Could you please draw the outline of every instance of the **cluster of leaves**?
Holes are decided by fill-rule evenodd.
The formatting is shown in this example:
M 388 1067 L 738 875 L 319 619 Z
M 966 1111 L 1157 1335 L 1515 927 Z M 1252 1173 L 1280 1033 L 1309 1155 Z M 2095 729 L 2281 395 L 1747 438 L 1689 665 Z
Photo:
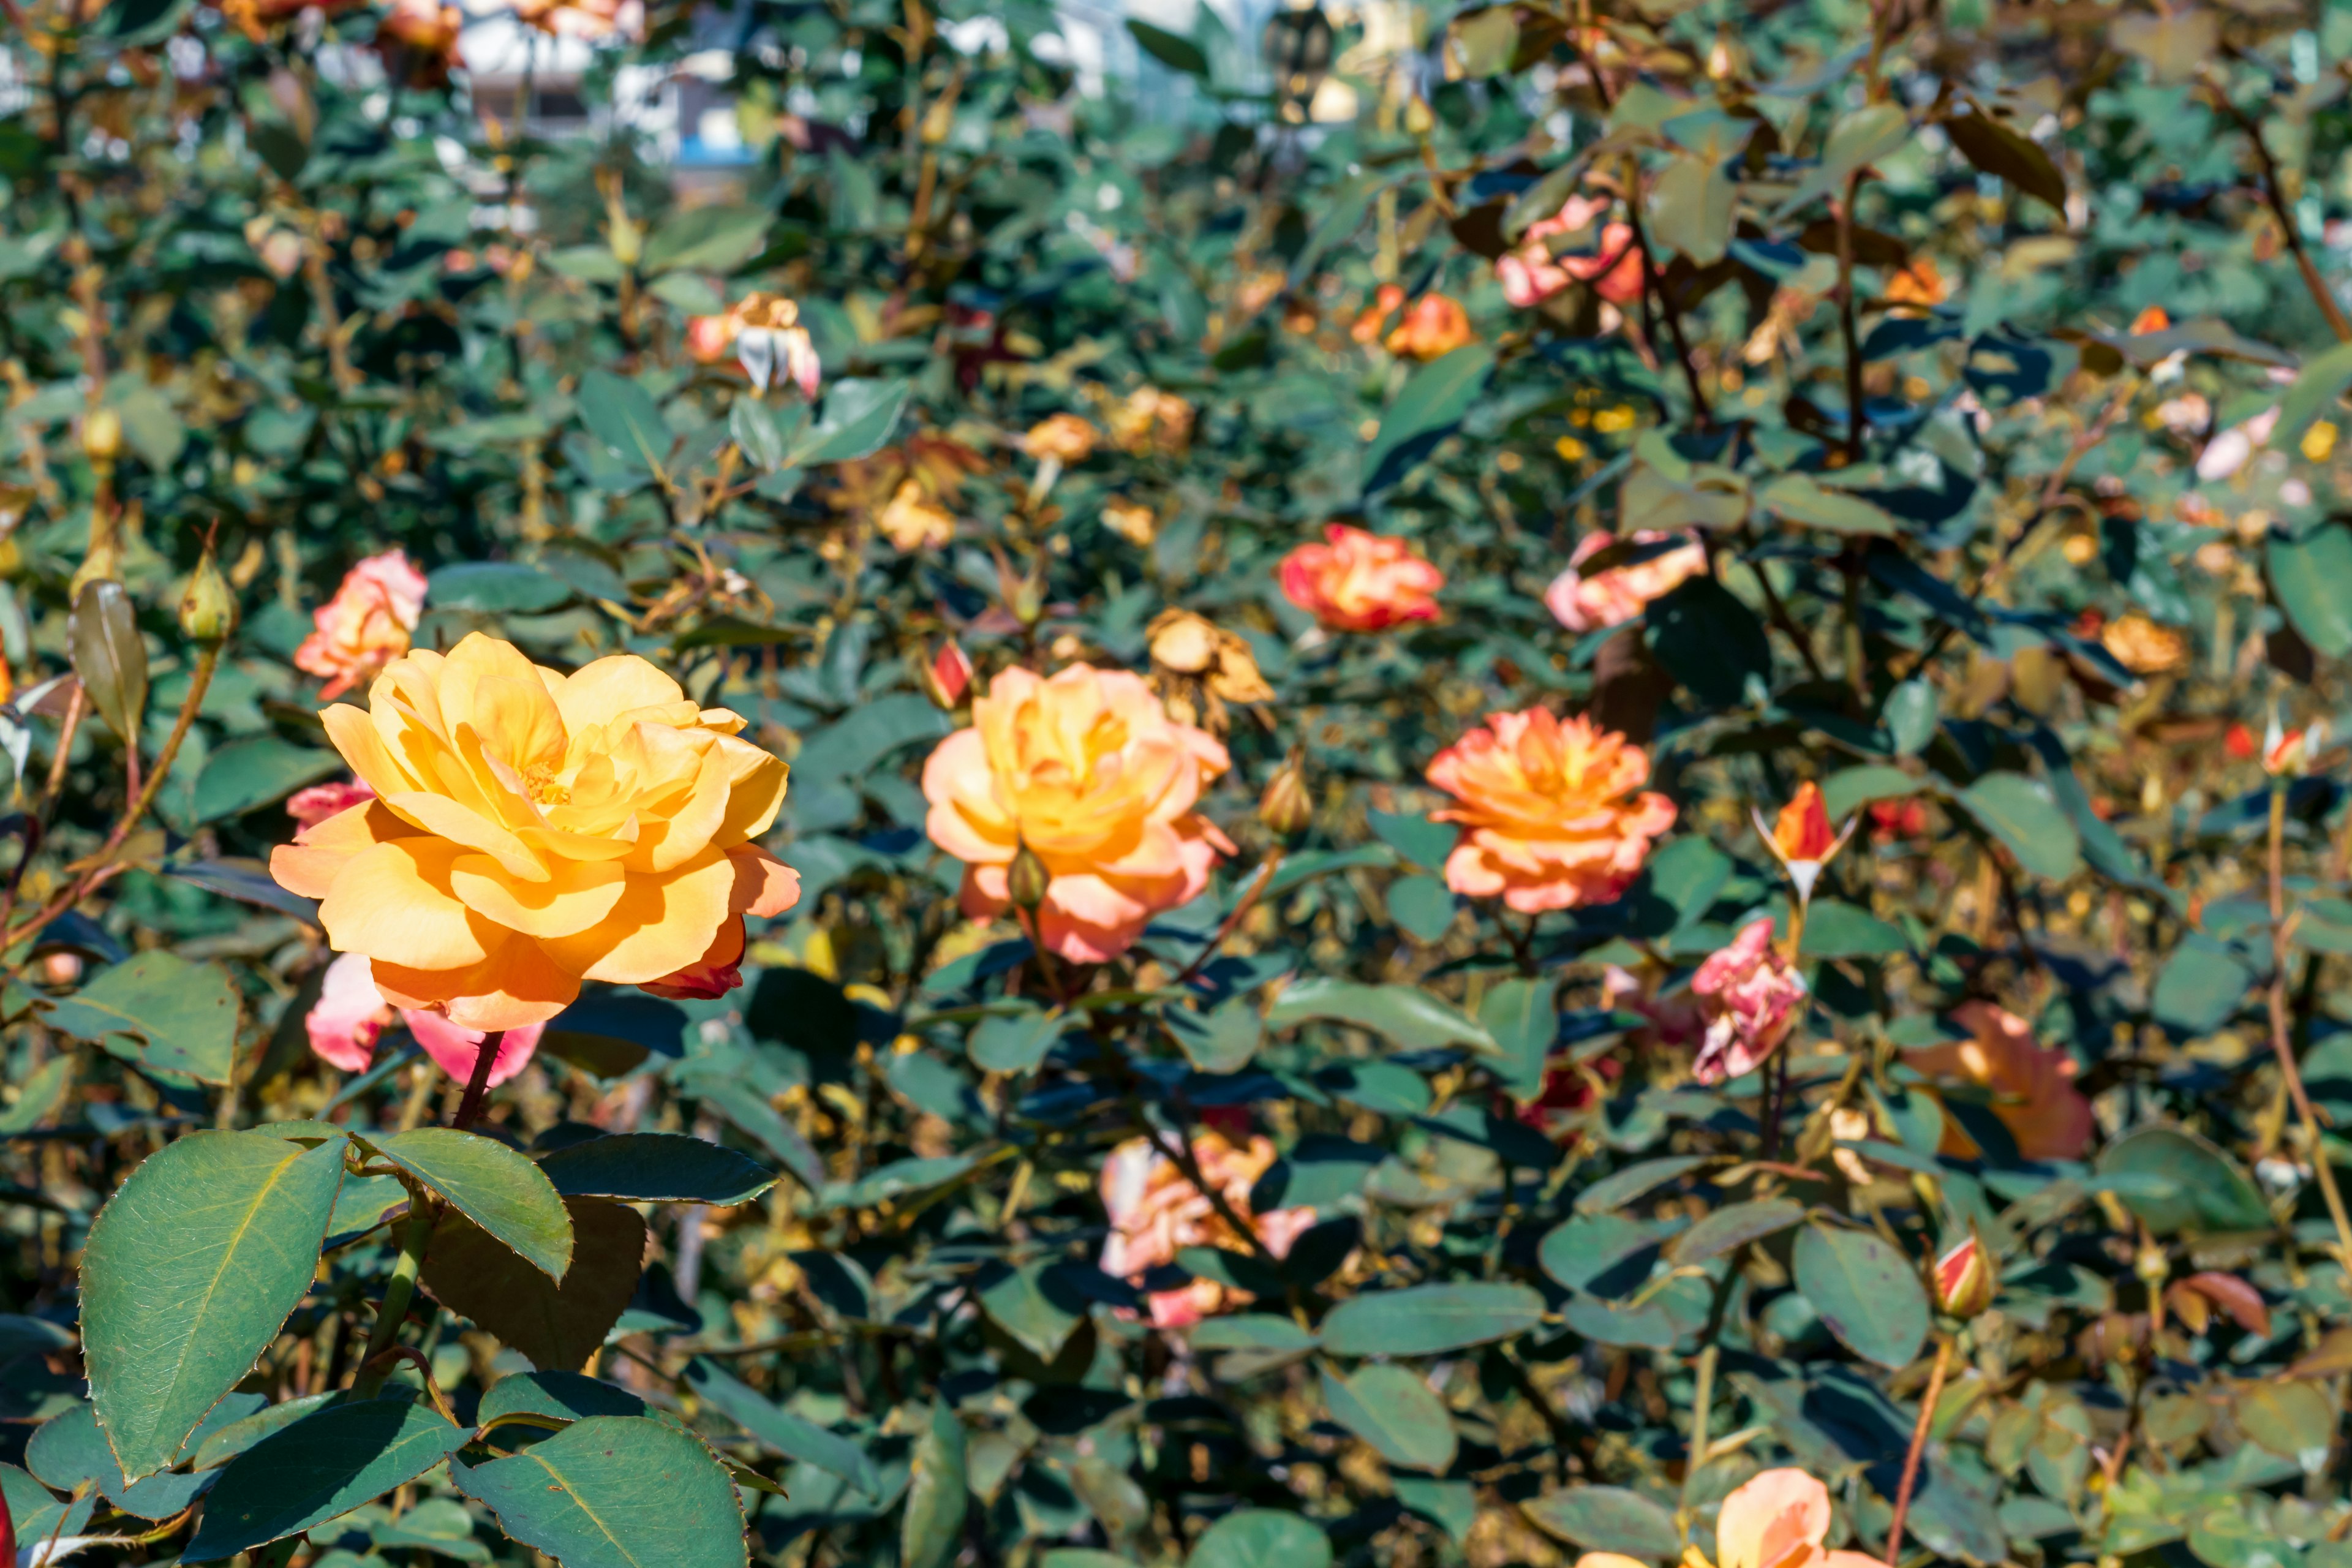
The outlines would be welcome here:
M 561 140 L 488 120 L 356 7 L 259 21 L 144 0 L 60 11 L 7 0 L 11 111 L 0 119 L 0 654 L 4 654 L 6 1230 L 0 1484 L 21 1552 L 213 1561 L 249 1550 L 368 1568 L 390 1553 L 619 1568 L 775 1564 L 1518 1563 L 1712 1550 L 1715 1502 L 1762 1467 L 1799 1465 L 1832 1485 L 1837 1541 L 1883 1550 L 1915 1428 L 1927 1433 L 1905 1540 L 1939 1560 L 2336 1564 L 2352 1522 L 2339 1422 L 2352 1361 L 2352 1238 L 2324 1180 L 2352 1104 L 2352 829 L 2340 750 L 2269 776 L 2258 738 L 2347 708 L 2352 541 L 2344 522 L 2346 8 L 1513 3 L 1441 19 L 1415 51 L 1379 5 L 1338 20 L 1360 121 L 1318 123 L 1205 12 L 1190 37 L 1137 24 L 1157 112 L 1079 90 L 1045 6 L 737 0 L 726 51 L 752 158 L 723 199 L 681 207 L 623 122 Z M 421 647 L 490 629 L 551 665 L 641 652 L 793 763 L 774 848 L 802 877 L 801 904 L 753 936 L 743 990 L 711 1002 L 586 997 L 471 1132 L 425 1126 L 447 1083 L 396 1028 L 350 1078 L 305 1047 L 326 952 L 315 910 L 267 878 L 289 791 L 341 773 L 292 654 L 344 570 L 396 545 L 431 571 Z M 980 667 L 1150 666 L 1149 624 L 1174 606 L 1237 634 L 1276 696 L 1225 713 L 1168 668 L 1160 689 L 1230 729 L 1234 771 L 1203 803 L 1241 847 L 1211 889 L 1066 996 L 1009 922 L 969 922 L 925 830 L 919 763 L 951 727 L 924 674 L 951 636 Z M 1453 894 L 1424 764 L 1489 709 L 1585 709 L 1643 742 L 1680 819 L 1622 899 L 1528 920 Z M 1612 975 L 1670 1003 L 1697 961 L 1789 900 L 1748 820 L 1805 780 L 1866 827 L 1826 876 L 1803 932 L 1815 1005 L 1774 1070 L 1706 1089 Z M 1245 1200 L 1203 1189 L 1220 1220 L 1312 1210 L 1279 1257 L 1238 1223 L 1138 1280 L 1104 1272 L 1107 1159 L 1146 1138 L 1195 1186 L 1202 1131 L 1273 1145 Z M 2021 1152 L 1995 1093 L 1921 1073 L 1966 1002 L 1999 1003 L 2066 1058 L 2096 1126 L 2079 1160 Z M 1405 537 L 1447 574 L 1441 620 L 1332 636 L 1276 590 L 1273 563 L 1333 520 Z M 1622 627 L 1565 632 L 1541 595 L 1586 533 L 1695 528 L 1709 565 Z M 1507 304 L 1493 268 L 1580 194 L 1633 230 L 1640 292 Z M 815 405 L 691 353 L 688 324 L 759 289 L 793 299 L 825 370 Z M 1382 283 L 1465 303 L 1474 341 L 1415 365 L 1347 330 Z M 209 539 L 243 616 L 190 711 L 199 658 L 173 615 Z M 1922 1269 L 1972 1230 L 1999 1265 L 1990 1311 L 1939 1321 Z M 645 41 L 603 47 L 583 92 L 705 48 L 707 21 L 657 7 Z M 1255 790 L 1300 754 L 1315 820 L 1285 846 L 1251 817 Z M 1045 479 L 1019 437 L 1055 413 L 1107 427 L 1102 449 Z M 955 534 L 901 545 L 887 510 L 909 483 Z M 1162 1329 L 1150 1298 L 1205 1282 L 1221 1312 Z

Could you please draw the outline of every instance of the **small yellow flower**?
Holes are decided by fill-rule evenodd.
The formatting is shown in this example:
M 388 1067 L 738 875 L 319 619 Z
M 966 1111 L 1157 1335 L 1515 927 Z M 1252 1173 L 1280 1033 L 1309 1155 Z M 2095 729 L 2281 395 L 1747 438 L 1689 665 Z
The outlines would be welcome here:
M 2338 437 L 2338 427 L 2330 421 L 2321 420 L 2315 423 L 2305 434 L 2300 444 L 2300 449 L 2304 457 L 2315 463 L 2325 462 L 2330 457 Z

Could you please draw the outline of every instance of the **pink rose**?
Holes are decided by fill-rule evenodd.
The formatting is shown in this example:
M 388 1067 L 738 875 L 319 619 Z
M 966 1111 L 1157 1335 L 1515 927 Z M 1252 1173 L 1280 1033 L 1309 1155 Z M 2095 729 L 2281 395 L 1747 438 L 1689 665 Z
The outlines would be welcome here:
M 1694 1069 L 1698 1082 L 1710 1085 L 1749 1072 L 1766 1061 L 1791 1032 L 1806 1004 L 1809 990 L 1802 975 L 1773 949 L 1773 920 L 1760 916 L 1741 929 L 1730 946 L 1711 955 L 1701 965 L 1690 984 L 1706 1021 L 1706 1034 Z
M 314 613 L 315 631 L 295 650 L 294 664 L 307 672 L 328 678 L 320 697 L 333 700 L 409 650 L 411 635 L 421 617 L 427 588 L 426 578 L 409 563 L 402 551 L 395 549 L 362 561 L 349 571 L 331 600 Z
M 1633 533 L 1631 542 L 1637 546 L 1661 545 L 1680 538 L 1684 542 L 1671 549 L 1586 576 L 1579 571 L 1582 563 L 1619 542 L 1616 536 L 1597 531 L 1585 535 L 1574 549 L 1569 565 L 1547 588 L 1544 602 L 1563 626 L 1580 634 L 1622 625 L 1640 616 L 1647 604 L 1707 570 L 1706 551 L 1689 531 L 1642 531 Z
M 360 1072 L 369 1068 L 380 1033 L 397 1016 L 435 1062 L 447 1074 L 463 1081 L 469 1078 L 485 1035 L 457 1026 L 437 1013 L 418 1009 L 396 1009 L 384 999 L 373 978 L 370 961 L 363 953 L 347 952 L 337 957 L 327 968 L 320 995 L 304 1019 L 313 1053 L 344 1072 Z M 530 1062 L 545 1026 L 536 1023 L 505 1031 L 488 1081 L 494 1086 L 512 1079 Z
M 1572 196 L 1555 216 L 1532 223 L 1524 232 L 1518 247 L 1496 260 L 1496 275 L 1508 303 L 1522 309 L 1540 304 L 1577 281 L 1591 282 L 1600 298 L 1620 306 L 1639 298 L 1643 286 L 1643 262 L 1630 226 L 1620 221 L 1604 225 L 1595 254 L 1554 256 L 1548 243 L 1549 237 L 1583 230 L 1609 208 L 1608 199 Z
M 1114 1277 L 1135 1281 L 1155 1268 L 1172 1262 L 1181 1248 L 1220 1245 L 1234 1251 L 1248 1246 L 1218 1215 L 1214 1205 L 1150 1141 L 1138 1137 L 1117 1147 L 1104 1163 L 1099 1191 L 1113 1229 L 1101 1256 L 1100 1268 Z M 1285 1257 L 1298 1236 L 1316 1222 L 1315 1209 L 1302 1206 L 1252 1215 L 1249 1192 L 1276 1157 L 1272 1142 L 1260 1134 L 1240 1146 L 1215 1131 L 1202 1131 L 1192 1139 L 1192 1154 L 1206 1184 L 1219 1193 L 1276 1258 Z M 1160 1328 L 1186 1327 L 1228 1306 L 1245 1304 L 1248 1295 L 1198 1277 L 1180 1289 L 1151 1293 L 1148 1300 L 1152 1321 Z
M 363 782 L 354 781 L 315 784 L 296 792 L 286 803 L 286 812 L 304 828 L 313 826 L 353 806 L 376 798 L 374 790 Z

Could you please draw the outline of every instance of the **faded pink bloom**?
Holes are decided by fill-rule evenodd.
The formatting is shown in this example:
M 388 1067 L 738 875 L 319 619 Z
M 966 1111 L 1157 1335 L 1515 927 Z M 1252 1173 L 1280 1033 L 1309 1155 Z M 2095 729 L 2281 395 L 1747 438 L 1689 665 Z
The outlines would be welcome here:
M 1742 928 L 1730 945 L 1705 960 L 1690 984 L 1707 1023 L 1706 1037 L 1694 1068 L 1697 1082 L 1712 1085 L 1751 1071 L 1765 1062 L 1787 1037 L 1803 1011 L 1809 991 L 1803 976 L 1773 949 L 1773 920 L 1761 916 Z
M 361 780 L 315 784 L 296 792 L 286 802 L 286 812 L 304 828 L 312 826 L 352 807 L 376 798 L 373 789 Z
M 328 679 L 320 698 L 334 699 L 409 650 L 411 635 L 420 619 L 427 589 L 426 580 L 397 548 L 361 561 L 346 575 L 331 600 L 314 613 L 315 631 L 297 648 L 293 661 L 299 668 Z
M 382 1031 L 398 1017 L 437 1066 L 462 1081 L 470 1076 L 484 1034 L 457 1026 L 437 1013 L 418 1009 L 397 1009 L 385 1000 L 373 979 L 370 960 L 363 953 L 347 952 L 337 957 L 327 968 L 320 995 L 305 1018 L 306 1032 L 313 1053 L 344 1072 L 366 1070 Z M 488 1080 L 493 1087 L 512 1079 L 530 1062 L 545 1026 L 536 1023 L 506 1031 Z
M 1177 1165 L 1146 1139 L 1136 1138 L 1118 1146 L 1106 1161 L 1099 1182 L 1099 1192 L 1113 1229 L 1099 1260 L 1104 1273 L 1132 1281 L 1174 1258 L 1183 1247 L 1215 1245 L 1240 1251 L 1247 1247 Z M 1252 1228 L 1272 1255 L 1284 1258 L 1298 1236 L 1315 1223 L 1315 1210 L 1304 1206 L 1253 1215 L 1248 1194 L 1276 1156 L 1271 1141 L 1259 1134 L 1239 1148 L 1220 1132 L 1204 1130 L 1193 1138 L 1191 1151 L 1203 1178 Z M 1152 1293 L 1148 1300 L 1152 1321 L 1160 1328 L 1187 1327 L 1227 1307 L 1246 1304 L 1248 1293 L 1226 1289 L 1213 1281 L 1197 1278 L 1181 1289 Z
M 1544 601 L 1559 623 L 1569 630 L 1583 633 L 1622 625 L 1640 616 L 1647 604 L 1707 570 L 1706 552 L 1692 531 L 1641 530 L 1631 537 L 1634 545 L 1650 546 L 1682 539 L 1683 544 L 1647 558 L 1584 576 L 1580 570 L 1581 563 L 1619 541 L 1614 535 L 1600 531 L 1589 532 L 1577 543 L 1569 564 L 1546 590 Z
M 1591 255 L 1553 255 L 1548 242 L 1550 237 L 1583 230 L 1609 208 L 1608 198 L 1571 196 L 1557 216 L 1529 225 L 1517 248 L 1496 260 L 1496 275 L 1508 303 L 1522 309 L 1542 303 L 1577 281 L 1592 282 L 1600 298 L 1621 306 L 1639 297 L 1643 285 L 1642 262 L 1631 226 L 1620 221 L 1604 225 L 1596 251 Z

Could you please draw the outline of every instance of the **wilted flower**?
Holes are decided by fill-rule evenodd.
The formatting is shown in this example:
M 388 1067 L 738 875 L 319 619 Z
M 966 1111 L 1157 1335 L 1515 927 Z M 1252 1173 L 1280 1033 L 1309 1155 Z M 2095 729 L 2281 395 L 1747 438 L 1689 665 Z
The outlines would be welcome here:
M 1156 537 L 1158 517 L 1153 508 L 1136 502 L 1114 499 L 1104 503 L 1100 516 L 1105 526 L 1120 537 L 1139 547 L 1149 548 Z
M 1442 294 L 1433 293 L 1423 296 L 1406 310 L 1401 321 L 1388 335 L 1383 345 L 1393 355 L 1424 362 L 1437 359 L 1475 341 L 1465 310 L 1456 301 Z
M 1407 542 L 1331 522 L 1325 527 L 1325 542 L 1299 545 L 1286 555 L 1277 567 L 1277 581 L 1286 600 L 1313 615 L 1325 629 L 1358 632 L 1381 631 L 1401 623 L 1436 619 L 1440 612 L 1434 597 L 1445 580 L 1437 567 L 1414 554 Z
M 1257 815 L 1262 824 L 1279 838 L 1290 838 L 1304 831 L 1313 821 L 1314 806 L 1312 793 L 1307 784 L 1301 757 L 1295 752 L 1268 784 L 1260 799 Z
M 289 279 L 301 268 L 305 256 L 305 242 L 298 230 L 279 225 L 266 214 L 249 219 L 244 229 L 245 237 L 266 269 L 281 281 Z
M 1101 435 L 1090 422 L 1074 414 L 1065 412 L 1055 414 L 1033 426 L 1023 439 L 1023 449 L 1032 458 L 1042 461 L 1050 459 L 1066 466 L 1085 461 L 1094 452 Z
M 772 380 L 792 380 L 806 398 L 814 399 L 820 387 L 821 365 L 810 331 L 799 322 L 799 308 L 795 301 L 780 295 L 755 292 L 736 306 L 730 315 L 735 324 L 734 343 L 737 358 L 756 389 L 764 393 Z
M 2135 612 L 2105 624 L 2097 634 L 2102 647 L 2130 672 L 2141 676 L 2158 676 L 2180 668 L 2189 661 L 2189 643 L 2186 634 Z
M 1632 227 L 1622 221 L 1604 225 L 1593 253 L 1554 253 L 1549 243 L 1551 237 L 1582 232 L 1601 216 L 1612 205 L 1606 197 L 1571 196 L 1556 216 L 1528 225 L 1517 249 L 1496 259 L 1495 272 L 1508 303 L 1524 308 L 1538 305 L 1578 281 L 1591 282 L 1597 296 L 1619 306 L 1639 299 L 1643 286 L 1643 266 Z
M 417 1008 L 395 1008 L 376 987 L 370 961 L 364 954 L 345 952 L 328 964 L 319 999 L 305 1016 L 306 1033 L 313 1053 L 344 1072 L 361 1072 L 371 1065 L 373 1047 L 383 1029 L 398 1018 L 441 1069 L 462 1081 L 468 1079 L 486 1034 L 460 1028 L 437 1013 Z M 505 1031 L 487 1082 L 494 1087 L 514 1078 L 530 1060 L 546 1026 L 535 1022 Z
M 2091 1104 L 2073 1085 L 2076 1064 L 2062 1052 L 2040 1046 L 2026 1021 L 1989 1002 L 1974 999 L 1954 1010 L 1953 1021 L 1970 1033 L 1970 1039 L 1905 1051 L 1906 1063 L 1931 1078 L 1956 1079 L 1993 1092 L 1990 1108 L 2007 1130 L 2021 1154 L 2030 1160 L 2070 1160 L 2079 1158 L 2095 1131 Z M 1980 1149 L 1948 1111 L 1940 1152 L 1959 1158 L 1976 1157 Z
M 930 500 L 919 481 L 911 478 L 902 480 L 889 502 L 876 515 L 876 525 L 900 552 L 943 546 L 953 540 L 956 523 L 954 515 Z
M 551 1017 L 578 995 L 583 980 L 698 989 L 740 960 L 745 916 L 780 913 L 798 898 L 798 877 L 753 841 L 772 824 L 786 790 L 783 763 L 738 735 L 743 721 L 725 709 L 699 709 L 671 679 L 637 656 L 607 656 L 568 676 L 534 666 L 511 645 L 475 633 L 446 655 L 417 650 L 392 662 L 371 686 L 369 710 L 339 703 L 321 713 L 330 741 L 379 797 L 305 828 L 272 856 L 271 873 L 291 892 L 322 900 L 319 919 L 337 950 L 369 955 L 375 984 L 396 1006 L 441 1011 L 461 1029 L 505 1030 Z
M 1874 802 L 1867 807 L 1873 839 L 1882 842 L 1919 837 L 1927 830 L 1927 815 L 1925 804 L 1916 796 Z
M 1640 616 L 1647 605 L 1692 578 L 1707 574 L 1706 549 L 1691 531 L 1636 531 L 1629 540 L 1640 558 L 1586 575 L 1580 568 L 1599 552 L 1622 542 L 1618 537 L 1600 531 L 1588 533 L 1577 543 L 1568 565 L 1547 588 L 1543 600 L 1557 620 L 1569 630 L 1582 633 L 1623 625 Z
M 1827 1486 L 1807 1473 L 1792 1468 L 1765 1471 L 1750 1479 L 1724 1500 L 1716 1520 L 1717 1568 L 1880 1568 L 1876 1559 L 1862 1552 L 1823 1548 L 1833 1519 Z
M 1010 907 L 1006 871 L 1024 845 L 1042 859 L 1052 879 L 1036 917 L 1042 942 L 1072 963 L 1104 963 L 1128 949 L 1152 916 L 1200 895 L 1219 856 L 1234 852 L 1230 840 L 1194 808 L 1203 787 L 1230 766 L 1224 747 L 1198 728 L 1175 722 L 1139 676 L 1076 664 L 1045 679 L 1020 667 L 1000 672 L 972 706 L 973 724 L 942 740 L 926 763 L 921 784 L 930 806 L 926 827 L 933 842 L 966 864 L 961 905 L 973 918 L 993 917 Z
M 1766 915 L 1748 923 L 1729 946 L 1710 955 L 1698 968 L 1690 987 L 1707 1023 L 1706 1035 L 1693 1074 L 1700 1084 L 1713 1084 L 1750 1072 L 1766 1062 L 1785 1040 L 1803 1013 L 1809 993 L 1803 975 L 1773 948 L 1773 920 Z
M 733 344 L 740 325 L 730 313 L 696 315 L 688 319 L 686 329 L 685 346 L 689 357 L 697 363 L 709 365 L 720 364 L 732 358 Z
M 1150 385 L 1136 387 L 1124 400 L 1108 405 L 1104 412 L 1104 420 L 1116 445 L 1133 456 L 1154 450 L 1170 456 L 1181 454 L 1188 445 L 1195 413 L 1186 399 Z
M 1989 1257 L 1972 1224 L 1969 1236 L 1937 1258 L 1933 1269 L 1937 1308 L 1946 1315 L 1964 1319 L 1973 1318 L 1990 1307 L 1997 1283 Z
M 1812 781 L 1805 781 L 1780 812 L 1772 827 L 1767 830 L 1760 816 L 1751 806 L 1751 816 L 1758 831 L 1782 867 L 1796 889 L 1801 905 L 1808 902 L 1823 868 L 1842 849 L 1853 832 L 1858 818 L 1850 816 L 1843 828 L 1832 831 L 1822 795 Z
M 426 580 L 397 548 L 363 560 L 350 570 L 331 600 L 313 614 L 315 629 L 297 648 L 293 660 L 298 668 L 328 679 L 320 697 L 332 700 L 409 649 L 411 635 L 421 617 L 427 589 Z
M 1370 345 L 1379 341 L 1386 328 L 1388 321 L 1402 307 L 1406 298 L 1403 289 L 1395 283 L 1383 283 L 1376 289 L 1373 300 L 1350 325 L 1349 335 L 1359 344 Z
M 1466 828 L 1444 864 L 1445 879 L 1453 891 L 1471 897 L 1501 896 L 1509 909 L 1528 913 L 1605 902 L 1617 898 L 1637 875 L 1654 840 L 1673 826 L 1676 807 L 1662 795 L 1640 790 L 1650 775 L 1646 753 L 1580 716 L 1560 721 L 1541 708 L 1495 715 L 1431 761 L 1427 780 L 1459 803 L 1432 815 Z
M 1115 1278 L 1137 1282 L 1191 1247 L 1218 1247 L 1240 1252 L 1248 1247 L 1177 1165 L 1147 1139 L 1136 1138 L 1117 1146 L 1104 1163 L 1098 1187 L 1112 1230 L 1100 1257 L 1100 1269 Z M 1315 1223 L 1316 1210 L 1301 1207 L 1253 1214 L 1250 1192 L 1276 1157 L 1272 1141 L 1259 1134 L 1239 1147 L 1215 1131 L 1203 1131 L 1193 1137 L 1190 1152 L 1203 1178 L 1276 1258 L 1286 1256 L 1297 1237 Z M 1197 1276 L 1182 1288 L 1151 1293 L 1148 1300 L 1152 1322 L 1160 1329 L 1188 1326 L 1228 1307 L 1246 1304 L 1249 1294 Z
M 2126 330 L 2129 336 L 2151 335 L 2168 331 L 2171 323 L 2168 313 L 2161 306 L 2151 305 L 2145 308 L 2136 315 Z
M 1227 728 L 1226 702 L 1255 703 L 1271 700 L 1276 694 L 1262 678 L 1248 640 L 1188 610 L 1173 607 L 1162 611 L 1147 627 L 1148 647 L 1154 668 L 1152 684 L 1166 701 L 1170 714 L 1179 723 L 1202 725 L 1220 736 Z

